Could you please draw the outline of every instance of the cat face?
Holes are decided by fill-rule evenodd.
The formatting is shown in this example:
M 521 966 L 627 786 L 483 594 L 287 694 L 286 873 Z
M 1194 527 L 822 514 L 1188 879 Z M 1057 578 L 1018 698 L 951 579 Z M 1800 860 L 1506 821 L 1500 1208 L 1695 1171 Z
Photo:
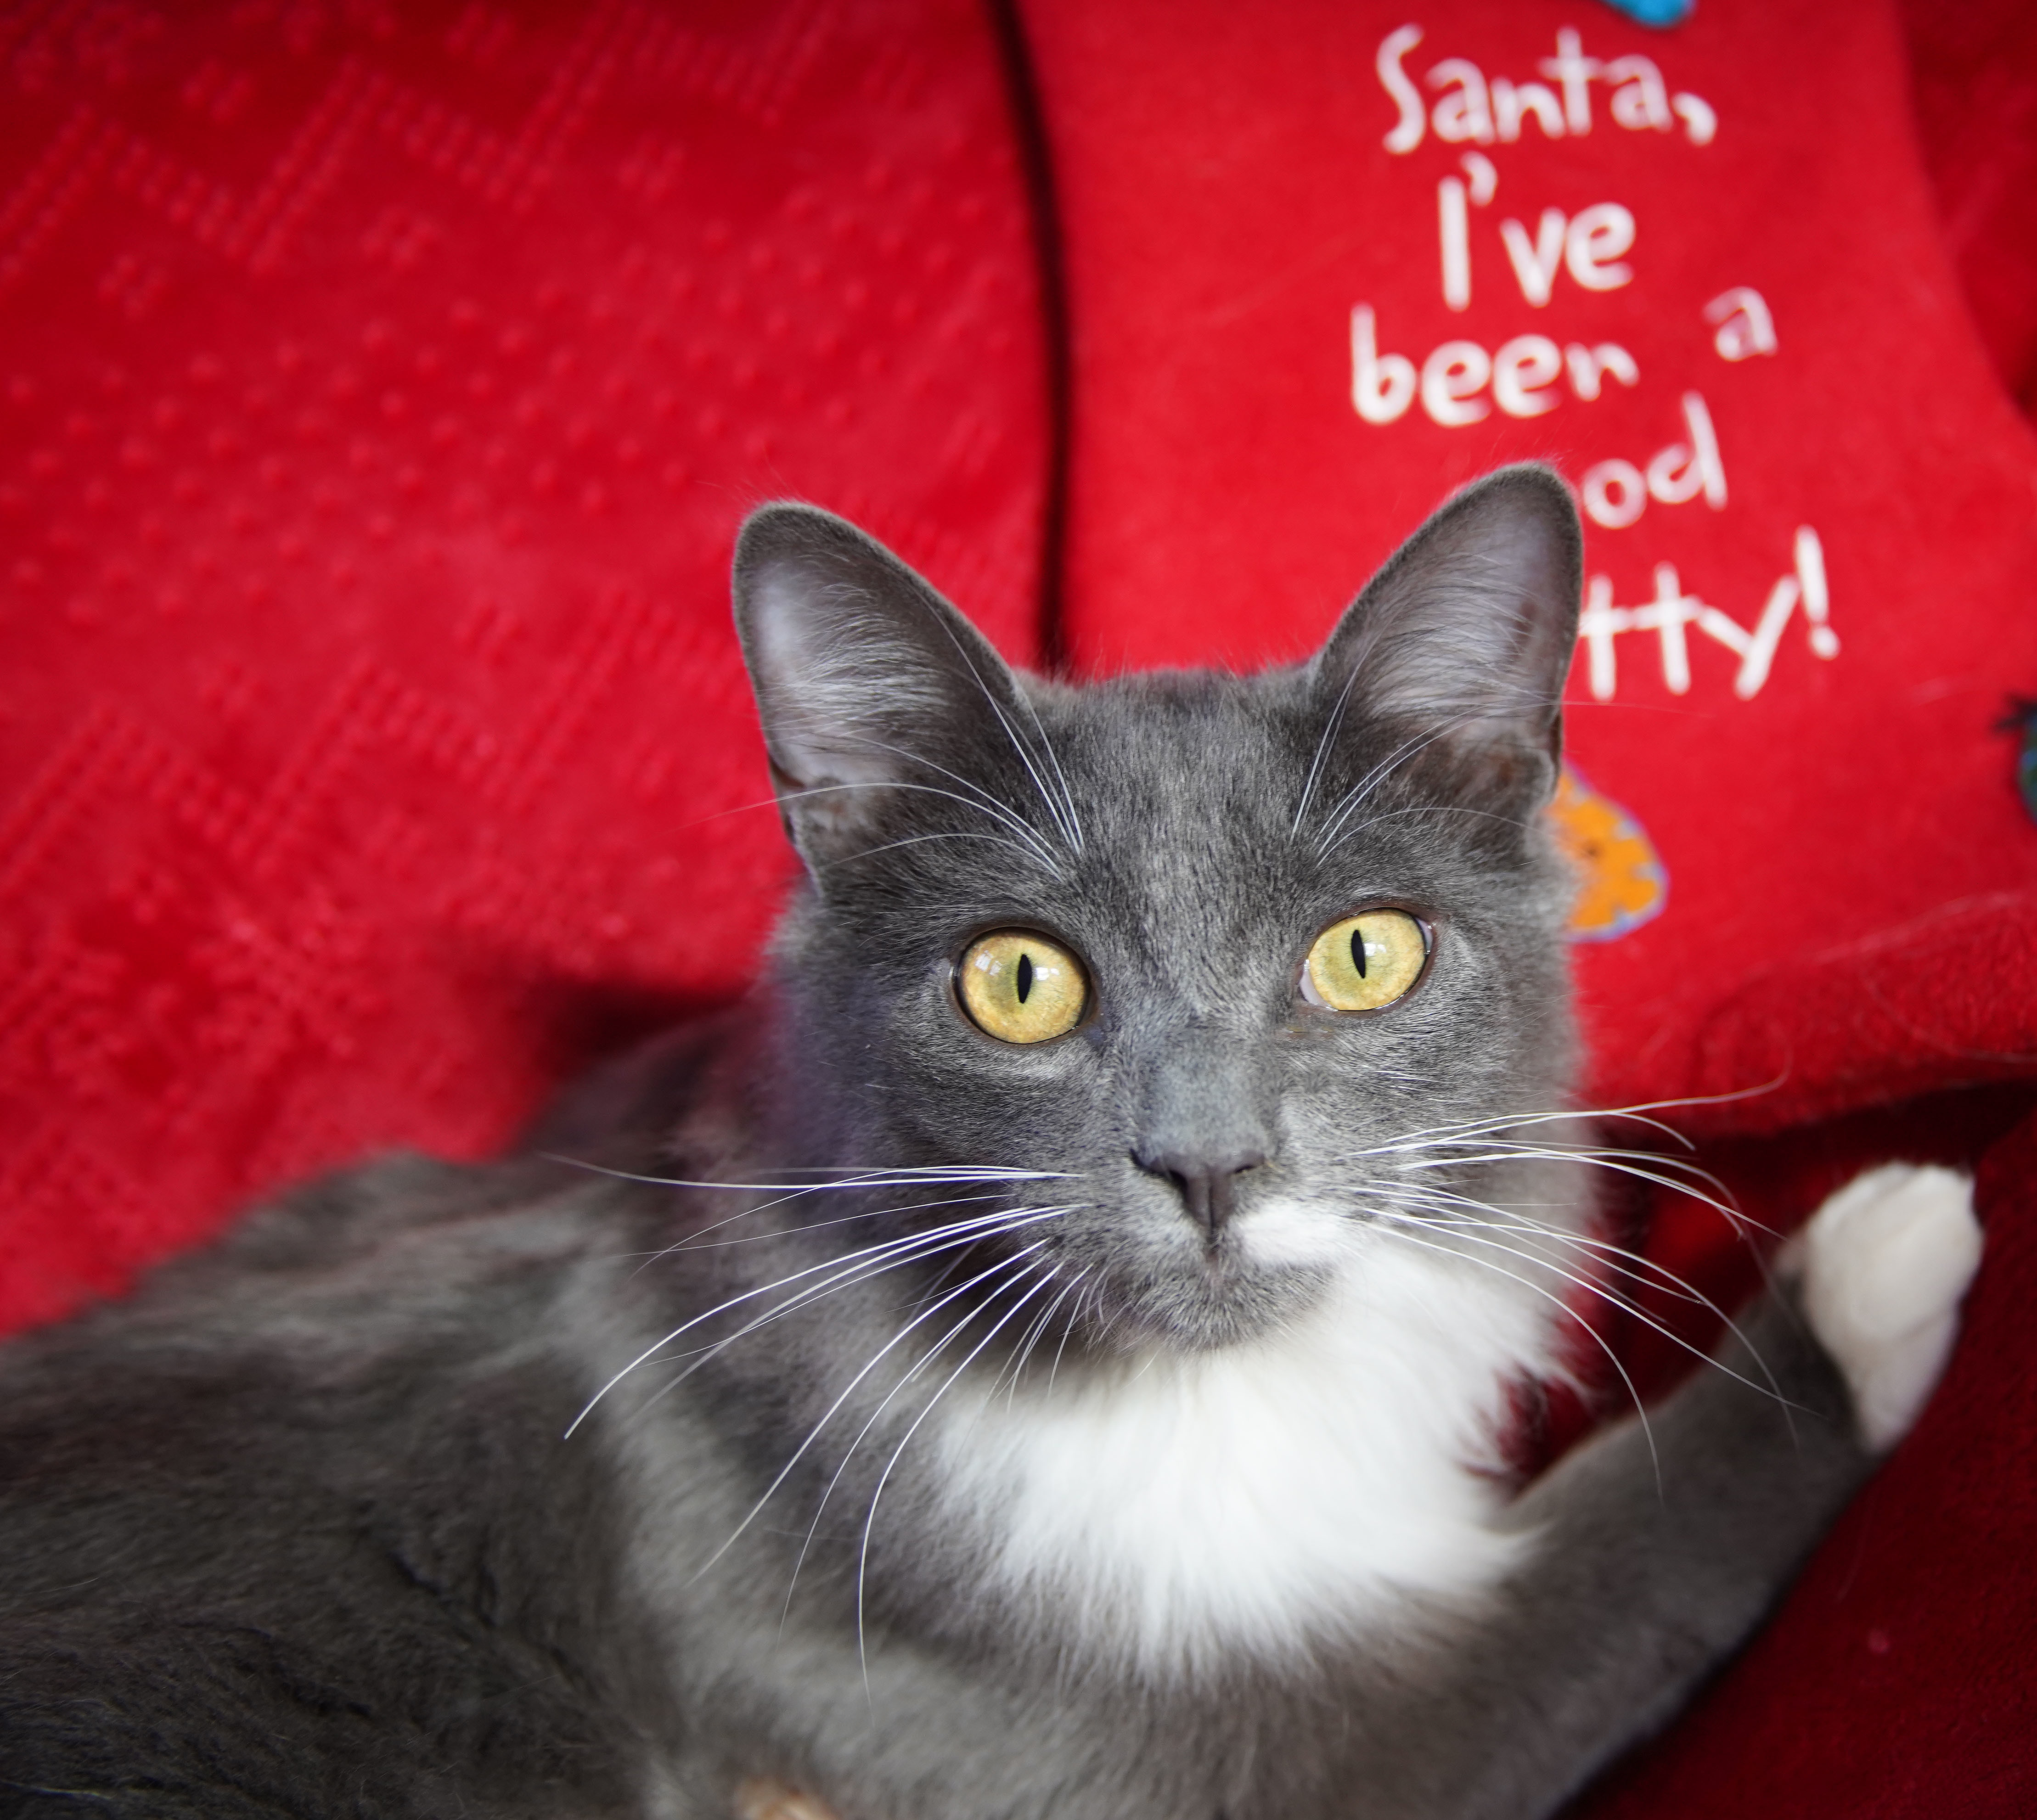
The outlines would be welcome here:
M 788 827 L 809 873 L 777 946 L 789 1162 L 825 1167 L 950 1164 L 1037 1172 L 1003 1198 L 1041 1214 L 995 1240 L 1105 1347 L 1221 1348 L 1293 1321 L 1366 1263 L 1367 1228 L 1389 1210 L 1428 1222 L 1426 1242 L 1460 1249 L 1466 1168 L 1489 1199 L 1506 1161 L 1453 1162 L 1437 1135 L 1558 1104 L 1571 1050 L 1560 929 L 1568 891 L 1540 816 L 1556 777 L 1558 699 L 1576 617 L 1579 538 L 1567 493 L 1544 470 L 1512 469 L 1461 496 L 1432 519 L 1359 598 L 1310 664 L 1249 676 L 1165 672 L 1076 686 L 1017 675 L 920 579 L 841 521 L 804 507 L 767 507 L 746 525 L 736 564 L 737 610 Z

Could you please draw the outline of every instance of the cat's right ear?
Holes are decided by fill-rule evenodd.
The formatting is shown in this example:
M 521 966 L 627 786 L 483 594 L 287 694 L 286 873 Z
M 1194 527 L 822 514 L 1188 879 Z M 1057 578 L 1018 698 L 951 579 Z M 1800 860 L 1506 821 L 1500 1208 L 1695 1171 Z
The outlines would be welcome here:
M 896 787 L 935 785 L 967 770 L 972 746 L 1026 717 L 1015 678 L 987 640 L 921 577 L 876 542 L 835 515 L 803 504 L 775 503 L 756 509 L 741 527 L 733 567 L 734 613 L 788 835 L 811 869 L 861 849 L 876 812 Z
M 1561 478 L 1548 467 L 1524 463 L 1501 470 L 1458 493 L 1405 542 L 1350 607 L 1311 666 L 1311 681 L 1325 723 L 1325 753 L 1352 735 L 1385 733 L 1414 770 L 1447 774 L 1453 787 L 1532 806 L 1554 790 L 1561 750 L 1561 699 L 1578 629 L 1583 541 L 1575 504 Z

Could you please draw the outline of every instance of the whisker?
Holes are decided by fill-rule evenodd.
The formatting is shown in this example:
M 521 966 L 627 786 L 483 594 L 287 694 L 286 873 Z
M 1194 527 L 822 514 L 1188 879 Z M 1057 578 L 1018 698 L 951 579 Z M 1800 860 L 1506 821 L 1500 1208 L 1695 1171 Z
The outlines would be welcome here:
M 993 817 L 1011 830 L 1024 846 L 1057 878 L 1063 876 L 1051 850 L 1035 829 L 991 798 L 976 800 L 936 786 L 890 780 L 811 786 L 799 791 L 801 797 L 860 789 L 882 789 L 932 794 Z M 943 768 L 909 753 L 903 755 L 940 772 Z
M 1489 709 L 1482 703 L 1476 710 L 1456 715 L 1421 736 L 1405 741 L 1341 798 L 1316 837 L 1314 846 L 1317 855 L 1326 853 L 1344 823 L 1392 773 L 1432 744 L 1487 716 Z M 1438 709 L 1449 705 L 1446 703 L 1437 703 Z
M 984 1307 L 973 1308 L 901 1376 L 856 1435 L 822 1494 L 794 1567 L 781 1616 L 781 1628 L 788 1611 L 799 1574 L 813 1542 L 828 1502 L 864 1441 L 892 1403 L 924 1369 L 937 1360 L 948 1343 L 984 1312 Z M 1050 1268 L 1049 1280 L 1058 1273 L 1059 1266 Z M 939 1306 L 954 1299 L 950 1294 Z
M 1594 1233 L 1573 1232 L 1542 1222 L 1514 1204 L 1503 1210 L 1488 1201 L 1430 1185 L 1419 1188 L 1407 1183 L 1405 1191 L 1465 1207 L 1480 1218 L 1488 1215 L 1517 1219 L 1545 1237 L 1593 1251 L 1617 1262 L 1617 1268 L 1632 1276 L 1646 1275 L 1641 1286 L 1653 1286 L 1680 1301 L 1688 1301 L 1732 1326 L 1732 1317 L 1693 1282 L 1645 1253 Z M 1400 1193 L 1400 1187 L 1377 1186 L 1382 1193 Z
M 1659 1112 L 1730 1104 L 1775 1090 L 1786 1077 L 1779 1076 L 1760 1086 L 1716 1095 L 1672 1097 L 1621 1106 L 1548 1109 L 1527 1113 L 1482 1117 L 1402 1134 L 1400 1142 L 1436 1135 L 1508 1129 L 1533 1124 L 1572 1120 L 1589 1121 L 1621 1119 L 1647 1124 L 1691 1150 L 1696 1146 L 1688 1136 L 1665 1122 L 1647 1116 Z
M 1317 741 L 1291 829 L 1291 840 L 1298 838 L 1335 737 L 1343 722 L 1351 695 L 1364 666 L 1363 654 L 1351 666 Z
M 1521 1229 L 1551 1240 L 1603 1255 L 1625 1274 L 1650 1273 L 1657 1280 L 1653 1286 L 1678 1299 L 1702 1305 L 1723 1317 L 1723 1312 L 1684 1278 L 1646 1255 L 1595 1235 L 1574 1232 L 1535 1220 L 1517 1205 L 1505 1208 L 1448 1190 L 1427 1186 L 1374 1184 L 1374 1191 L 1397 1199 L 1404 1191 L 1430 1205 L 1454 1206 L 1468 1210 L 1473 1218 L 1499 1223 L 1510 1219 L 1522 1222 Z
M 831 1420 L 873 1369 L 925 1320 L 975 1286 L 1021 1263 L 1048 1242 L 1041 1238 L 1011 1257 L 1003 1259 L 907 1321 L 856 1373 L 786 1460 L 760 1497 L 726 1539 L 692 1576 L 695 1580 L 712 1569 L 741 1536 L 792 1471 Z
M 1663 1493 L 1659 1459 L 1646 1407 L 1632 1380 L 1609 1343 L 1587 1323 L 1578 1321 L 1562 1298 L 1495 1263 L 1416 1237 L 1404 1227 L 1391 1221 L 1382 1221 L 1379 1228 L 1407 1244 L 1491 1270 L 1551 1302 L 1597 1344 L 1623 1381 L 1632 1400 L 1651 1458 L 1660 1497 Z
M 1041 741 L 1041 748 L 1054 774 L 1067 814 L 1071 844 L 1078 855 L 1084 851 L 1084 837 L 1079 810 L 1054 747 L 1034 703 L 1022 687 L 1019 695 Z
M 1492 820 L 1512 827 L 1524 828 L 1529 825 L 1520 817 L 1506 816 L 1461 806 L 1441 803 L 1425 803 L 1381 811 L 1341 832 L 1334 839 L 1319 844 L 1318 851 L 1325 855 L 1385 821 L 1401 817 L 1454 815 Z
M 979 805 L 1027 833 L 1037 851 L 1051 863 L 1051 850 L 1047 848 L 1043 836 L 1012 806 L 996 797 L 977 782 L 952 771 L 921 753 L 886 742 L 866 737 L 855 742 L 869 750 L 887 752 L 947 779 L 973 794 Z M 1064 839 L 1068 832 L 1060 819 L 1057 806 L 1048 795 L 1027 753 L 993 700 L 992 709 L 1018 753 Z
M 1064 1206 L 1034 1210 L 1032 1215 L 984 1226 L 963 1222 L 936 1229 L 924 1243 L 876 1261 L 860 1263 L 842 1275 L 801 1289 L 787 1300 L 752 1319 L 737 1331 L 694 1354 L 697 1367 L 748 1335 L 790 1314 L 805 1309 L 841 1289 L 857 1287 L 899 1268 L 947 1254 L 950 1260 L 919 1301 L 923 1304 L 943 1288 L 975 1246 L 984 1240 L 1037 1222 L 1037 1218 L 1060 1217 L 1072 1209 Z
M 700 1243 L 705 1234 L 721 1230 L 738 1221 L 783 1203 L 769 1203 L 699 1229 L 698 1232 L 649 1255 L 646 1265 L 688 1250 L 716 1249 L 775 1240 L 787 1240 L 837 1226 L 929 1211 L 944 1207 L 972 1205 L 995 1198 L 987 1193 L 912 1203 L 889 1204 L 830 1219 L 799 1221 L 797 1224 L 760 1233 L 742 1235 L 732 1239 Z
M 974 840 L 996 844 L 1030 858 L 1034 856 L 1014 842 L 999 836 L 954 831 L 945 831 L 904 837 L 841 856 L 842 860 L 861 860 L 915 844 L 938 840 Z
M 1778 1236 L 1722 1197 L 1730 1193 L 1725 1184 L 1708 1172 L 1676 1158 L 1653 1157 L 1649 1154 L 1600 1151 L 1494 1143 L 1487 1139 L 1487 1148 L 1498 1153 L 1416 1160 L 1404 1165 L 1413 1169 L 1468 1166 L 1514 1161 L 1538 1160 L 1581 1163 L 1638 1179 L 1695 1199 L 1720 1214 L 1743 1236 L 1748 1228 L 1775 1237 Z M 1685 1177 L 1659 1172 L 1635 1159 L 1655 1162 L 1662 1171 L 1680 1165 L 1687 1172 Z M 1699 1181 L 1718 1191 L 1706 1194 L 1691 1184 Z
M 1556 1121 L 1587 1121 L 1602 1117 L 1629 1117 L 1663 1130 L 1687 1148 L 1695 1148 L 1686 1137 L 1645 1116 L 1646 1108 L 1613 1108 L 1604 1112 L 1555 1112 L 1466 1121 L 1408 1133 L 1344 1156 L 1344 1162 L 1411 1157 L 1403 1166 L 1412 1169 L 1469 1167 L 1519 1160 L 1571 1161 L 1628 1175 L 1699 1200 L 1721 1214 L 1744 1239 L 1750 1229 L 1780 1237 L 1738 1208 L 1726 1184 L 1686 1157 L 1585 1144 L 1531 1144 L 1492 1135 L 1495 1132 Z
M 1007 1396 L 1008 1410 L 1022 1380 L 1023 1372 L 1037 1345 L 1049 1330 L 1053 1317 L 1064 1305 L 1080 1280 L 1079 1277 L 1064 1286 L 1061 1292 L 1022 1335 L 1010 1375 L 1011 1381 Z
M 942 627 L 1027 771 L 1050 815 L 1053 817 L 1063 836 L 1078 853 L 1083 849 L 1079 822 L 1065 779 L 1035 707 L 1021 685 L 1016 685 L 1018 699 L 1027 711 L 1061 787 L 1062 799 L 1058 803 L 1035 766 L 1030 750 L 1011 725 L 995 693 L 977 667 L 973 657 L 957 637 L 951 625 L 943 619 Z
M 1079 1290 L 1075 1308 L 1064 1328 L 1061 1339 L 1056 1349 L 1048 1383 L 1048 1391 L 1051 1393 L 1057 1380 L 1058 1369 L 1069 1339 L 1082 1319 L 1083 1302 L 1089 1292 L 1081 1287 L 1093 1272 L 1094 1266 L 1085 1268 L 1075 1278 L 1071 1286 Z
M 1654 1318 L 1624 1295 L 1578 1273 L 1566 1270 L 1551 1259 L 1517 1248 L 1490 1236 L 1491 1227 L 1479 1221 L 1436 1221 L 1404 1210 L 1386 1216 L 1389 1221 L 1405 1220 L 1430 1231 L 1446 1232 L 1494 1248 L 1528 1263 L 1537 1263 L 1588 1294 L 1597 1296 L 1699 1359 L 1753 1390 L 1786 1404 L 1778 1383 L 1750 1345 L 1748 1348 L 1771 1381 L 1764 1387 L 1725 1365 Z M 1739 1327 L 1728 1318 L 1727 1325 L 1744 1345 L 1748 1343 Z
M 1333 806 L 1324 825 L 1318 830 L 1314 844 L 1317 852 L 1321 853 L 1349 814 L 1397 768 L 1454 729 L 1445 726 L 1405 741 L 1377 765 Z
M 1001 1227 L 949 1237 L 950 1228 L 932 1236 L 938 1241 L 872 1263 L 867 1260 L 833 1278 L 807 1287 L 750 1320 L 732 1334 L 690 1352 L 671 1355 L 667 1362 L 689 1361 L 638 1407 L 638 1415 L 676 1389 L 698 1370 L 747 1337 L 780 1320 L 814 1307 L 832 1294 L 862 1286 L 945 1252 L 954 1254 L 939 1280 L 945 1283 L 956 1264 L 984 1238 L 1011 1229 Z M 1048 1211 L 1058 1215 L 1070 1210 L 1059 1207 Z
M 943 1249 L 949 1242 L 960 1243 L 1059 1216 L 1067 1210 L 1057 1207 L 1014 1214 L 1008 1210 L 938 1228 L 934 1233 L 909 1235 L 823 1261 L 735 1296 L 686 1321 L 639 1354 L 599 1388 L 565 1433 L 569 1438 L 599 1401 L 628 1375 L 684 1334 L 736 1306 L 825 1271 L 841 1272 L 845 1280 L 871 1259 L 893 1255 L 913 1256 L 923 1248 Z M 803 1289 L 794 1300 L 809 1293 Z
M 784 1193 L 786 1199 L 830 1190 L 948 1183 L 985 1183 L 1073 1179 L 1074 1172 L 988 1169 L 966 1165 L 906 1166 L 848 1172 L 837 1180 L 814 1182 L 761 1181 L 753 1182 L 677 1178 L 631 1171 L 554 1153 L 539 1153 L 545 1159 L 610 1177 L 656 1185 L 691 1188 Z
M 551 1153 L 540 1153 L 549 1160 L 610 1177 L 656 1186 L 736 1191 L 777 1192 L 777 1196 L 697 1229 L 686 1237 L 648 1255 L 647 1263 L 686 1248 L 716 1248 L 696 1245 L 704 1236 L 807 1195 L 844 1189 L 981 1184 L 988 1186 L 1020 1181 L 1075 1179 L 1070 1172 L 982 1169 L 965 1165 L 901 1166 L 885 1171 L 852 1173 L 839 1180 L 804 1183 L 745 1183 L 680 1179 L 630 1171 Z M 939 1206 L 962 1204 L 988 1196 L 966 1196 L 953 1200 L 913 1203 L 904 1207 L 869 1210 L 841 1221 L 806 1221 L 788 1232 L 807 1231 L 891 1213 L 921 1210 Z
M 879 1503 L 889 1478 L 916 1433 L 951 1386 L 1034 1296 L 1053 1280 L 1051 1272 L 1018 1299 L 943 1383 L 906 1431 L 877 1481 L 863 1530 L 859 1550 L 856 1592 L 858 1648 L 867 1698 L 869 1695 L 865 1615 L 867 1554 Z M 1022 1276 L 1005 1288 L 1015 1287 Z

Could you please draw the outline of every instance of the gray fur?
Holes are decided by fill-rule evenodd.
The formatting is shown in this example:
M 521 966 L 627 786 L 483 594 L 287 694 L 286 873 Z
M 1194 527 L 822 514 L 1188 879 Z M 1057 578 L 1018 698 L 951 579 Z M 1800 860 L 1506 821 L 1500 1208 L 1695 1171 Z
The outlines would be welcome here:
M 1272 1195 L 1341 1194 L 1365 1222 L 1415 1180 L 1384 1146 L 1410 1132 L 1563 1107 L 1574 1065 L 1561 931 L 1567 885 L 1542 830 L 1578 592 L 1579 538 L 1567 496 L 1544 470 L 1510 469 L 1446 505 L 1370 585 L 1310 666 L 1250 677 L 1162 672 L 1076 687 L 1013 675 L 950 606 L 860 533 L 809 508 L 767 507 L 744 529 L 735 589 L 789 832 L 809 866 L 756 995 L 569 1096 L 519 1158 L 474 1169 L 397 1158 L 310 1189 L 117 1305 L 10 1346 L 0 1375 L 0 1813 L 137 1815 L 725 1815 L 740 1779 L 765 1774 L 813 1789 L 848 1820 L 1294 1820 L 1335 1814 L 1456 1820 L 1542 1814 L 1676 1705 L 1746 1634 L 1868 1467 L 1832 1367 L 1782 1306 L 1757 1310 L 1748 1335 L 1794 1411 L 1748 1383 L 1761 1369 L 1736 1353 L 1653 1414 L 1660 1478 L 1638 1424 L 1617 1422 L 1519 1496 L 1502 1521 L 1533 1539 L 1522 1565 L 1481 1599 L 1427 1601 L 1283 1659 L 1244 1652 L 1170 1679 L 1075 1649 L 1049 1614 L 987 1594 L 978 1543 L 942 1519 L 936 1450 L 909 1440 L 943 1377 L 974 1346 L 979 1373 L 1108 1374 L 1128 1357 L 1206 1354 L 1276 1335 L 1325 1293 L 1321 1267 L 1249 1264 L 1237 1234 Z M 1049 931 L 1087 958 L 1097 1002 L 1077 1031 L 1032 1048 L 996 1044 L 959 1014 L 952 969 L 976 934 L 1012 923 Z M 1354 907 L 1384 901 L 1419 912 L 1436 931 L 1429 974 L 1389 1012 L 1340 1018 L 1301 1004 L 1295 981 L 1313 935 Z M 1590 1189 L 1559 1143 L 1554 1157 L 1488 1155 L 1421 1180 L 1582 1233 Z M 1494 1225 L 1426 1228 L 1471 1279 Z M 1025 1173 L 1007 1182 L 853 1178 L 966 1165 Z M 1524 1297 L 1563 1286 L 1513 1252 Z M 879 1244 L 871 1273 L 836 1280 L 840 1259 Z

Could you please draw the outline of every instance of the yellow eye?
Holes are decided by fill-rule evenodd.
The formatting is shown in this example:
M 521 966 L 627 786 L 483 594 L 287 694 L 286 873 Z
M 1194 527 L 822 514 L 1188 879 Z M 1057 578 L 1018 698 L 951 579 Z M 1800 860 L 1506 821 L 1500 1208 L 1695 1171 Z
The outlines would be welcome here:
M 1304 995 L 1313 1003 L 1340 1011 L 1372 1010 L 1386 1006 L 1403 996 L 1419 979 L 1427 959 L 1427 945 L 1422 925 L 1412 916 L 1400 910 L 1381 909 L 1339 920 L 1318 936 L 1309 954 L 1303 979 Z
M 1033 1044 L 1062 1035 L 1080 1021 L 1087 1004 L 1088 985 L 1085 972 L 1073 953 L 1030 931 L 1004 931 L 983 936 L 963 955 L 958 973 L 958 991 L 969 1016 L 984 1032 L 1009 1044 Z

